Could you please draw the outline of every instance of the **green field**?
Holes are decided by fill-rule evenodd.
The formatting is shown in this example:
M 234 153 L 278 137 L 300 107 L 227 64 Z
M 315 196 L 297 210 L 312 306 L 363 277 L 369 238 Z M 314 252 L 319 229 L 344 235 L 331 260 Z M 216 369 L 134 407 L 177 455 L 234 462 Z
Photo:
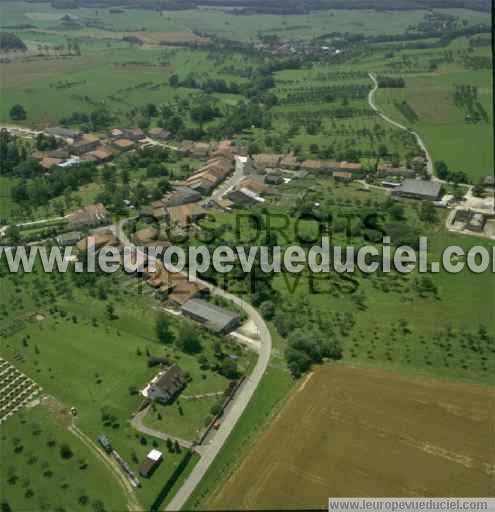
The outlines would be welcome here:
M 34 274 L 30 276 L 2 278 L 1 315 L 0 325 L 4 338 L 0 350 L 3 357 L 13 362 L 23 372 L 30 376 L 66 407 L 76 407 L 78 412 L 77 425 L 94 441 L 99 434 L 107 434 L 114 447 L 135 471 L 152 446 L 165 452 L 165 460 L 152 479 L 143 481 L 136 497 L 146 506 L 150 506 L 184 454 L 168 452 L 165 443 L 141 435 L 130 427 L 129 420 L 143 399 L 137 393 L 156 373 L 158 369 L 147 367 L 147 354 L 166 357 L 189 373 L 191 381 L 184 392 L 190 394 L 225 391 L 228 380 L 213 371 L 201 370 L 197 358 L 180 352 L 172 346 L 157 343 L 153 329 L 157 303 L 146 292 L 143 296 L 136 287 L 138 282 L 128 277 L 116 275 L 101 282 L 93 291 L 105 288 L 109 300 L 96 300 L 87 291 L 75 288 L 68 274 Z M 234 348 L 239 358 L 239 368 L 247 368 L 252 358 L 249 354 L 244 355 L 235 346 L 230 350 L 227 343 L 222 347 L 227 353 Z M 205 333 L 202 337 L 204 349 L 202 355 L 213 359 L 213 338 Z M 109 322 L 106 311 L 108 301 L 115 303 L 115 319 Z M 33 287 L 34 293 L 19 295 L 15 291 L 21 282 L 25 291 Z M 179 323 L 171 317 L 174 333 Z M 188 467 L 189 471 L 198 458 L 194 458 Z M 202 413 L 195 410 L 190 413 L 199 417 Z M 167 424 L 163 422 L 163 430 L 167 432 Z
M 15 208 L 15 204 L 12 200 L 10 192 L 12 185 L 12 180 L 8 179 L 9 178 L 0 177 L 0 218 L 7 220 L 11 217 Z
M 406 76 L 406 87 L 402 89 L 379 89 L 376 96 L 377 104 L 393 119 L 417 131 L 422 137 L 430 151 L 434 161 L 444 160 L 452 170 L 465 172 L 474 182 L 493 173 L 493 158 L 492 77 L 489 69 L 474 70 L 465 68 L 456 59 L 454 63 L 443 65 L 434 73 L 417 72 L 413 69 Z M 475 123 L 466 120 L 466 112 L 454 103 L 455 85 L 469 85 L 477 87 L 479 101 L 487 115 L 487 119 Z M 418 120 L 411 124 L 396 107 L 395 102 L 407 101 L 418 116 Z M 458 39 L 447 48 L 454 52 L 466 52 L 468 47 L 466 39 Z M 470 57 L 486 57 L 490 55 L 488 46 L 468 53 Z M 421 53 L 416 53 L 419 59 L 423 58 Z
M 122 491 L 109 471 L 82 442 L 66 430 L 65 426 L 59 422 L 44 405 L 31 409 L 22 411 L 1 425 L 0 429 L 1 439 L 1 483 L 0 500 L 11 505 L 13 510 L 68 510 L 81 511 L 101 503 L 105 510 L 125 510 L 126 504 Z M 68 458 L 62 457 L 60 450 L 65 444 L 70 448 L 71 454 Z
M 79 30 L 73 29 L 74 35 L 79 36 L 83 34 L 95 37 L 104 34 L 111 37 L 112 33 L 127 32 L 143 32 L 144 27 L 146 31 L 160 33 L 170 33 L 193 40 L 195 32 L 214 34 L 222 38 L 245 41 L 257 39 L 259 34 L 277 34 L 281 39 L 302 38 L 309 38 L 333 32 L 363 33 L 369 36 L 376 33 L 387 34 L 395 34 L 404 32 L 408 26 L 419 22 L 427 11 L 423 10 L 408 11 L 407 18 L 399 12 L 390 11 L 380 12 L 372 10 L 340 10 L 318 11 L 305 15 L 276 16 L 270 15 L 242 16 L 233 14 L 227 10 L 206 8 L 202 9 L 164 12 L 159 14 L 150 10 L 126 9 L 119 13 L 113 13 L 108 9 L 101 8 L 95 9 L 82 8 L 70 12 L 83 25 Z M 54 9 L 45 3 L 17 2 L 2 2 L 2 14 L 8 21 L 7 25 L 31 24 L 42 30 L 53 34 L 62 31 L 60 19 L 67 11 Z M 460 16 L 470 24 L 486 21 L 486 14 L 462 9 L 439 10 Z

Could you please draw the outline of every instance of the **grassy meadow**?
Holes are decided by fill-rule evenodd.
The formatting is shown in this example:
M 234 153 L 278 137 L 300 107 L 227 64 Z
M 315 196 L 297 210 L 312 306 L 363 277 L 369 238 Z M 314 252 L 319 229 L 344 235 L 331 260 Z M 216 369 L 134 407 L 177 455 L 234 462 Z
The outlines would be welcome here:
M 1 459 L 0 501 L 10 504 L 13 510 L 67 510 L 82 511 L 100 504 L 107 510 L 125 510 L 127 505 L 121 489 L 112 476 L 110 472 L 80 440 L 67 431 L 66 426 L 59 417 L 54 416 L 45 404 L 31 409 L 25 409 L 1 425 L 0 429 L 2 458 Z M 61 450 L 65 444 L 70 450 L 70 456 L 62 457 Z
M 406 87 L 402 89 L 378 89 L 376 96 L 376 102 L 390 117 L 420 133 L 432 155 L 433 161 L 444 160 L 452 170 L 465 172 L 474 182 L 493 173 L 493 147 L 492 78 L 490 69 L 469 69 L 459 63 L 459 59 L 465 54 L 461 54 L 453 63 L 441 65 L 437 71 L 426 73 L 421 71 L 417 72 L 413 69 L 405 77 Z M 455 85 L 469 85 L 477 87 L 479 101 L 487 115 L 487 119 L 474 123 L 467 120 L 465 111 L 454 103 Z M 418 117 L 416 122 L 410 123 L 395 105 L 406 100 Z M 453 52 L 467 52 L 469 47 L 468 42 L 464 37 L 453 42 L 447 49 Z M 467 53 L 468 57 L 490 57 L 489 47 L 481 47 Z M 410 57 L 420 64 L 430 59 L 417 52 Z
M 197 358 L 180 352 L 172 346 L 157 343 L 154 328 L 157 303 L 150 297 L 148 288 L 142 283 L 145 293 L 141 295 L 137 281 L 125 276 L 115 275 L 95 286 L 95 290 L 106 290 L 109 299 L 99 300 L 74 287 L 68 274 L 34 274 L 30 276 L 2 278 L 2 290 L 0 318 L 3 340 L 0 349 L 2 357 L 14 362 L 19 369 L 31 377 L 65 406 L 77 408 L 77 425 L 94 441 L 99 434 L 106 434 L 115 448 L 135 471 L 151 447 L 159 448 L 165 455 L 165 460 L 152 479 L 143 481 L 136 495 L 144 506 L 150 506 L 167 480 L 171 475 L 185 453 L 168 452 L 165 442 L 141 435 L 130 427 L 129 420 L 143 400 L 137 393 L 158 371 L 147 364 L 148 355 L 166 357 L 190 374 L 191 381 L 184 392 L 188 394 L 223 392 L 228 384 L 227 379 L 212 371 L 201 369 Z M 202 425 L 210 412 L 184 406 L 183 427 L 194 424 L 194 418 Z M 235 351 L 240 369 L 248 369 L 251 364 L 252 356 L 225 341 L 222 346 L 226 353 Z M 202 354 L 211 360 L 213 356 L 213 338 L 205 334 L 202 338 L 204 348 Z M 115 318 L 109 321 L 106 307 L 111 301 L 115 306 Z M 168 428 L 167 415 L 160 424 L 160 430 L 166 433 Z M 179 434 L 176 419 L 170 422 L 171 432 Z M 17 290 L 21 282 L 25 292 L 32 287 L 33 293 L 18 294 Z M 171 318 L 173 333 L 177 333 L 179 322 Z M 192 458 L 188 472 L 198 458 Z

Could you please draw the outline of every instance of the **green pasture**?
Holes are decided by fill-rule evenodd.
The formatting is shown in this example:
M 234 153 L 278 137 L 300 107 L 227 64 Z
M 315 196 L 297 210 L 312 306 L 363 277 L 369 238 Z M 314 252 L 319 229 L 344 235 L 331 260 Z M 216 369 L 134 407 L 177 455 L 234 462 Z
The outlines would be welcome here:
M 112 474 L 79 439 L 72 435 L 60 421 L 43 405 L 30 409 L 24 409 L 10 418 L 0 426 L 1 442 L 1 473 L 0 500 L 9 504 L 12 510 L 67 510 L 82 511 L 101 502 L 105 510 L 125 510 L 127 505 L 123 492 Z M 73 454 L 68 458 L 63 458 L 60 452 L 62 445 L 67 445 Z
M 65 29 L 60 20 L 67 12 L 78 22 L 95 32 L 135 32 L 144 30 L 152 32 L 181 34 L 193 39 L 193 32 L 210 33 L 224 38 L 245 41 L 257 39 L 258 35 L 269 34 L 278 36 L 282 39 L 302 38 L 306 39 L 334 32 L 362 33 L 366 35 L 383 34 L 395 34 L 404 32 L 409 25 L 419 23 L 428 11 L 422 10 L 408 11 L 406 17 L 399 11 L 349 10 L 338 10 L 318 11 L 305 15 L 269 15 L 241 16 L 227 10 L 205 8 L 193 10 L 156 12 L 151 10 L 125 9 L 116 13 L 114 9 L 100 8 L 84 8 L 73 10 L 54 9 L 47 3 L 15 2 L 2 2 L 3 25 L 31 24 L 42 30 L 59 31 Z M 438 12 L 446 12 L 459 16 L 469 24 L 487 22 L 488 14 L 460 9 L 446 9 Z M 74 27 L 71 31 L 77 34 L 80 30 Z
M 165 443 L 141 435 L 130 427 L 129 420 L 144 398 L 137 393 L 157 373 L 157 368 L 150 368 L 147 363 L 148 355 L 165 357 L 189 373 L 191 381 L 183 393 L 192 394 L 225 391 L 228 380 L 212 370 L 201 370 L 197 357 L 184 354 L 172 346 L 156 342 L 154 326 L 158 303 L 151 298 L 149 288 L 143 283 L 141 292 L 138 281 L 120 274 L 105 279 L 94 287 L 100 297 L 103 292 L 109 296 L 106 300 L 92 298 L 86 291 L 75 288 L 68 274 L 43 274 L 38 271 L 30 275 L 2 277 L 2 294 L 0 300 L 0 326 L 4 339 L 0 348 L 1 354 L 42 386 L 44 390 L 66 406 L 77 408 L 77 422 L 80 428 L 94 440 L 99 434 L 106 434 L 116 449 L 135 471 L 151 447 L 156 447 L 166 454 L 164 461 L 152 479 L 143 481 L 137 496 L 146 507 L 151 504 L 179 462 L 183 454 L 168 452 Z M 227 355 L 235 350 L 240 369 L 249 370 L 253 356 L 222 340 L 222 348 Z M 201 330 L 204 357 L 213 360 L 213 337 Z M 114 319 L 109 321 L 107 307 L 110 302 L 115 306 Z M 171 316 L 171 330 L 176 335 L 180 322 Z M 189 423 L 183 422 L 184 436 L 188 436 Z M 202 415 L 188 408 L 192 415 Z M 24 293 L 17 293 L 22 284 Z

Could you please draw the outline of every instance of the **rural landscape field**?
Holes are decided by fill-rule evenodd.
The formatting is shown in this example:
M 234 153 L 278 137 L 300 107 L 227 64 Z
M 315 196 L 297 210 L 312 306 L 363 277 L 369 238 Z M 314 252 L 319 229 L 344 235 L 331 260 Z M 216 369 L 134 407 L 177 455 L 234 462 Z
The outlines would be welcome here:
M 302 380 L 284 408 L 228 483 L 207 504 L 214 510 L 226 510 L 239 507 L 250 509 L 282 508 L 289 502 L 295 507 L 320 507 L 329 496 L 400 496 L 404 495 L 451 496 L 484 496 L 493 493 L 493 461 L 486 449 L 493 436 L 493 393 L 480 386 L 455 384 L 428 378 L 406 377 L 380 370 L 343 365 L 318 369 Z M 463 432 L 470 432 L 472 436 L 466 441 Z M 450 426 L 448 434 L 444 427 L 445 423 Z
M 495 498 L 495 210 L 492 5 L 485 0 L 65 0 L 0 1 L 0 512 L 327 509 L 329 497 Z M 115 268 L 103 265 L 107 255 Z

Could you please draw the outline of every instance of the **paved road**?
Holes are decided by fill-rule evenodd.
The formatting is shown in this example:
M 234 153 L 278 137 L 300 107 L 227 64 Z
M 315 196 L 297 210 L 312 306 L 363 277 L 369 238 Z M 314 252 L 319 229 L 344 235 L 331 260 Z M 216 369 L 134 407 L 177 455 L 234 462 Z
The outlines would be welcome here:
M 235 156 L 235 169 L 234 173 L 215 189 L 211 195 L 211 199 L 215 200 L 219 200 L 223 199 L 224 195 L 231 191 L 231 190 L 237 186 L 244 177 L 244 171 L 245 163 L 243 157 Z
M 371 108 L 381 116 L 385 121 L 402 130 L 410 132 L 416 139 L 418 144 L 425 154 L 427 161 L 427 171 L 434 181 L 441 181 L 433 175 L 433 170 L 434 168 L 432 159 L 430 154 L 425 144 L 421 138 L 418 133 L 411 130 L 405 126 L 393 120 L 382 112 L 375 104 L 374 99 L 375 94 L 378 89 L 378 83 L 375 76 L 371 73 L 368 74 L 373 83 L 373 87 L 370 91 L 368 97 L 368 102 Z
M 206 473 L 240 418 L 258 386 L 268 366 L 272 350 L 272 340 L 270 332 L 261 315 L 248 303 L 241 298 L 233 295 L 204 281 L 199 281 L 210 289 L 211 294 L 216 295 L 228 300 L 242 309 L 257 328 L 260 340 L 259 358 L 251 374 L 243 383 L 229 409 L 224 416 L 221 424 L 210 443 L 200 447 L 201 459 L 168 505 L 166 510 L 180 510 L 189 498 Z M 118 224 L 111 226 L 112 231 L 121 242 L 127 245 L 132 245 L 125 233 L 123 228 L 127 220 L 123 220 Z
M 192 442 L 187 441 L 151 428 L 147 427 L 143 424 L 143 420 L 147 413 L 148 413 L 149 407 L 147 407 L 135 415 L 130 422 L 132 427 L 142 433 L 165 441 L 168 439 L 172 440 L 173 442 L 177 441 L 180 446 L 187 449 L 192 448 Z

